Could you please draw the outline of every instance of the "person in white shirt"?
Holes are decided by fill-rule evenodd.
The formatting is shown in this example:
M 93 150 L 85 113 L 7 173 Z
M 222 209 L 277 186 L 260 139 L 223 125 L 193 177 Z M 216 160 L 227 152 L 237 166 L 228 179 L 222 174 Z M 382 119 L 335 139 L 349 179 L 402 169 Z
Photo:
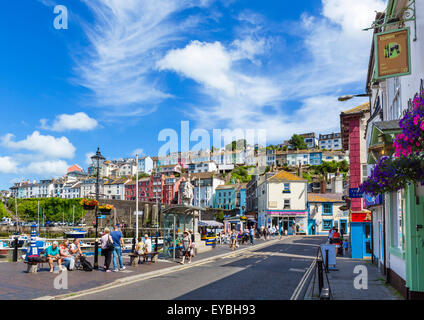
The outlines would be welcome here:
M 144 247 L 144 253 L 147 254 L 152 252 L 152 244 L 151 240 L 147 234 L 145 234 Z M 146 255 L 144 259 L 145 262 L 148 261 L 148 257 Z

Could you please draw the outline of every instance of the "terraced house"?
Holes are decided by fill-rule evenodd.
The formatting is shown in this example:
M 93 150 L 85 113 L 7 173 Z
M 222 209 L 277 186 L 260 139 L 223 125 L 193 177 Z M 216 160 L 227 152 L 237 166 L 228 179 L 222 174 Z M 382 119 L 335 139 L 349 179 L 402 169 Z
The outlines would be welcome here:
M 302 233 L 306 234 L 308 230 L 307 190 L 307 180 L 283 170 L 269 177 L 265 175 L 258 180 L 258 223 L 259 227 L 263 226 L 267 227 L 273 225 L 277 227 L 283 225 L 285 230 L 290 234 L 294 233 L 298 225 L 298 233 Z

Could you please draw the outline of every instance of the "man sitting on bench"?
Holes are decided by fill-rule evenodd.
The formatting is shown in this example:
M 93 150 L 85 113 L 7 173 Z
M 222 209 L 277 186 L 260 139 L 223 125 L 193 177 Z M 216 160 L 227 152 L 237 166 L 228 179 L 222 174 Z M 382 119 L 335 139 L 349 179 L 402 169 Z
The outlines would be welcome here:
M 152 245 L 151 240 L 147 234 L 145 234 L 144 247 L 144 262 L 148 261 L 148 254 L 151 254 L 152 252 Z
M 83 253 L 81 249 L 80 243 L 78 238 L 74 238 L 74 241 L 70 244 L 69 249 L 70 254 L 74 257 L 75 263 L 75 267 L 76 269 L 79 261 L 79 256 L 83 256 Z
M 47 248 L 45 252 L 45 256 L 47 257 L 50 268 L 50 271 L 52 274 L 53 270 L 53 265 L 56 260 L 57 263 L 60 270 L 61 268 L 61 260 L 60 253 L 57 240 L 56 242 L 55 240 L 52 245 Z

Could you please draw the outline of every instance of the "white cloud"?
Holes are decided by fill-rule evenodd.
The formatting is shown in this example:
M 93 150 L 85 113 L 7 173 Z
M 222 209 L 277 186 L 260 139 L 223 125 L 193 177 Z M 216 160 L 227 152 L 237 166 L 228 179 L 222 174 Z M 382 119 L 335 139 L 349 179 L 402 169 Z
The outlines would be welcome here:
M 197 18 L 190 16 L 182 21 L 175 16 L 186 9 L 195 6 L 207 6 L 210 1 L 200 0 L 124 0 L 91 0 L 84 2 L 93 14 L 94 18 L 94 24 L 83 24 L 83 28 L 90 43 L 90 47 L 84 55 L 79 55 L 76 59 L 77 83 L 91 90 L 94 94 L 96 104 L 117 109 L 124 115 L 133 110 L 131 105 L 149 102 L 157 102 L 170 96 L 162 90 L 152 75 L 152 67 L 162 54 L 163 48 L 181 38 L 182 32 L 191 28 L 198 22 Z M 143 108 L 145 113 L 149 113 L 149 108 Z
M 86 153 L 85 156 L 85 164 L 88 166 L 92 165 L 93 161 L 92 161 L 91 157 L 95 155 L 95 153 L 93 152 L 88 152 L 90 153 Z
M 346 104 L 338 103 L 337 96 L 345 86 L 364 88 L 371 44 L 371 32 L 361 31 L 371 24 L 375 17 L 375 10 L 384 10 L 385 2 L 381 0 L 323 0 L 323 10 L 321 16 L 302 15 L 296 26 L 297 35 L 304 45 L 300 50 L 297 64 L 288 67 L 281 63 L 272 70 L 264 70 L 258 56 L 265 52 L 267 42 L 262 38 L 253 38 L 249 35 L 239 40 L 235 40 L 227 47 L 218 41 L 211 43 L 192 41 L 185 48 L 170 50 L 164 58 L 157 63 L 160 70 L 172 70 L 199 83 L 201 92 L 209 96 L 209 104 L 198 106 L 186 113 L 197 122 L 198 127 L 209 129 L 223 124 L 230 128 L 247 128 L 267 129 L 269 140 L 278 141 L 301 131 L 316 131 L 321 132 L 339 130 L 339 112 L 350 107 L 362 103 L 363 99 L 353 100 Z M 266 23 L 265 19 L 254 13 L 245 13 L 237 18 L 252 25 Z M 240 59 L 249 59 L 257 65 L 256 70 L 234 63 Z M 292 106 L 288 105 L 287 101 L 299 101 L 301 105 L 299 109 L 294 111 Z
M 11 157 L 7 156 L 3 157 L 0 157 L 0 173 L 10 174 L 11 173 L 16 173 L 18 170 L 17 164 Z
M 134 156 L 138 155 L 139 156 L 145 155 L 144 154 L 144 150 L 142 148 L 138 148 L 134 150 L 131 155 Z
M 30 162 L 26 167 L 22 168 L 22 172 L 40 176 L 43 177 L 51 177 L 62 176 L 66 173 L 69 166 L 66 161 L 60 160 L 49 160 L 51 161 Z
M 51 126 L 48 126 L 46 118 L 40 120 L 42 128 L 48 130 L 59 132 L 67 131 L 71 130 L 88 131 L 95 129 L 98 125 L 97 120 L 89 117 L 85 112 L 79 112 L 74 114 L 63 114 L 56 116 L 55 120 Z
M 0 139 L 3 146 L 11 149 L 20 150 L 26 150 L 38 153 L 38 154 L 53 158 L 73 158 L 75 153 L 76 148 L 72 144 L 66 137 L 54 138 L 56 137 L 45 135 L 41 135 L 38 131 L 34 131 L 32 134 L 27 136 L 26 139 L 19 141 L 13 141 L 14 135 L 12 134 L 8 134 L 4 136 Z

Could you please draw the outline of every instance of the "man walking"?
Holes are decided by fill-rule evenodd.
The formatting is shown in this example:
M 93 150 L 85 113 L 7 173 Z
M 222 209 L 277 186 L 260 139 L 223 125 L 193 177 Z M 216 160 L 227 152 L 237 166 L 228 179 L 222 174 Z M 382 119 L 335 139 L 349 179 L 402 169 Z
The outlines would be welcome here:
M 126 269 L 124 265 L 123 267 L 122 256 L 122 248 L 124 245 L 122 232 L 118 229 L 119 225 L 115 225 L 114 227 L 114 231 L 110 234 L 112 238 L 114 247 L 113 252 L 113 264 L 114 270 L 112 271 L 116 272 L 118 271 L 117 264 L 117 259 L 119 260 L 119 264 L 120 268 L 121 271 Z
M 254 228 L 255 227 L 251 226 L 249 231 L 250 233 L 250 241 L 251 245 L 254 245 L 254 237 L 255 233 Z

